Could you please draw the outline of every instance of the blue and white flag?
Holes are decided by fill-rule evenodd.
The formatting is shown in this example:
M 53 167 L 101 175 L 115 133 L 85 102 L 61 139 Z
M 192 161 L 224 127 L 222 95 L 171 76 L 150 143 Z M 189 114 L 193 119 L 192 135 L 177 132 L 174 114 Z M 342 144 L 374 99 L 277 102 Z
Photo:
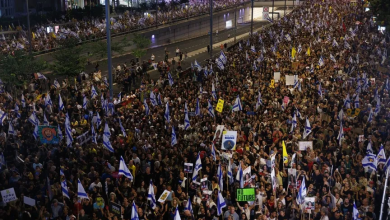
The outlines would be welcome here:
M 302 48 L 301 44 L 299 44 L 298 48 L 298 52 L 297 50 L 298 54 L 300 54 L 302 50 Z
M 21 114 L 19 112 L 19 108 L 17 104 L 15 102 L 15 105 L 14 112 L 17 118 L 21 118 Z
M 45 102 L 45 107 L 50 106 L 54 105 L 53 104 L 51 99 L 49 93 L 47 93 L 44 100 Z
M 185 107 L 184 111 L 185 115 L 184 124 L 185 130 L 189 130 L 188 129 L 190 126 L 190 122 L 188 114 L 188 111 L 187 102 L 185 103 Z
M 86 96 L 84 96 L 83 101 L 83 109 L 87 110 L 87 108 L 88 100 Z
M 354 200 L 353 207 L 353 211 L 352 220 L 360 220 L 359 216 L 359 212 L 355 203 L 355 202 Z
M 35 111 L 33 111 L 33 112 L 28 119 L 29 122 L 36 126 L 40 125 L 39 124 L 38 118 L 37 117 Z M 0 109 L 0 119 L 1 119 L 3 120 L 1 120 L 0 121 L 2 125 L 2 121 L 4 121 L 5 117 L 4 119 L 2 119 L 4 116 L 6 117 L 6 113 L 1 111 Z
M 212 83 L 212 95 L 214 99 L 214 100 L 218 100 L 217 93 L 216 92 L 214 83 Z
M 169 71 L 168 73 L 168 78 L 170 87 L 171 86 L 174 84 L 174 81 Z
M 223 191 L 223 172 L 221 166 L 221 164 L 219 164 L 217 172 L 218 182 L 220 192 L 221 191 Z
M 57 89 L 61 87 L 58 81 L 57 80 L 56 78 L 54 81 L 54 87 Z
M 213 106 L 211 104 L 209 99 L 208 101 L 208 112 L 210 116 L 214 118 L 215 116 Z
M 312 131 L 312 129 L 309 121 L 307 117 L 306 120 L 306 122 L 303 135 L 303 139 L 305 139 Z
M 1 167 L 2 166 L 6 166 L 6 162 L 3 152 L 0 154 L 0 169 Z
M 218 59 L 215 60 L 215 61 L 217 65 L 220 70 L 224 70 L 224 66 L 222 62 L 223 61 L 221 61 Z
M 120 160 L 120 161 L 118 173 L 119 176 L 123 175 L 124 176 L 132 181 L 133 180 L 133 176 L 125 162 L 125 161 L 121 155 Z
M 64 104 L 62 100 L 60 93 L 59 96 L 59 110 L 62 111 L 64 110 Z
M 77 194 L 79 199 L 85 199 L 89 200 L 88 196 L 84 188 L 81 183 L 80 179 L 78 179 L 78 194 Z
M 354 106 L 355 108 L 359 108 L 360 104 L 359 106 L 359 94 L 357 94 L 354 102 Z
M 194 67 L 198 69 L 198 71 L 201 71 L 202 69 L 201 65 L 199 65 L 199 64 L 195 59 L 194 63 Z
M 174 126 L 172 126 L 171 142 L 171 145 L 172 147 L 178 143 L 177 141 L 177 137 L 175 131 Z
M 155 196 L 153 184 L 152 180 L 150 180 L 149 188 L 148 190 L 148 194 L 147 201 L 148 199 L 150 201 L 150 205 L 152 209 L 155 209 L 157 206 Z
M 124 137 L 127 137 L 126 131 L 123 126 L 121 122 L 120 118 L 118 118 L 119 122 L 120 128 Z
M 295 89 L 299 86 L 299 82 L 298 75 L 294 75 L 294 83 L 293 88 Z
M 58 129 L 57 127 L 58 131 L 58 134 L 59 142 L 61 142 L 63 138 L 63 134 L 59 125 L 58 123 Z
M 197 98 L 195 111 L 195 115 L 200 116 L 201 114 L 200 109 L 199 98 Z
M 371 140 L 370 139 L 367 145 L 366 152 L 366 154 L 373 154 L 373 152 Z
M 243 49 L 241 43 L 239 43 L 239 50 L 241 51 Z
M 292 120 L 292 124 L 291 128 L 290 133 L 293 133 L 294 130 L 297 126 L 297 120 L 295 112 L 294 112 Z
M 179 214 L 178 206 L 176 206 L 175 212 L 173 220 L 181 220 L 180 213 Z
M 161 94 L 159 93 L 157 97 L 157 101 L 158 105 L 162 105 Z
M 118 96 L 118 100 L 117 100 L 119 104 L 122 100 L 121 92 L 119 92 Z
M 386 162 L 383 168 L 383 171 L 386 172 L 387 171 L 388 173 L 390 166 L 390 157 L 389 157 Z
M 186 206 L 185 205 L 184 210 L 186 210 L 190 211 L 191 215 L 193 215 L 193 210 L 190 196 L 187 201 Z
M 369 117 L 368 115 L 367 123 L 368 123 L 372 122 L 374 114 L 373 110 L 374 109 L 370 108 Z
M 318 65 L 321 67 L 325 65 L 323 57 L 321 56 L 319 59 Z
M 377 165 L 384 164 L 386 163 L 386 157 L 384 149 L 382 144 L 381 143 L 380 149 L 376 157 Z
M 213 161 L 216 161 L 216 155 L 214 143 L 212 141 L 211 155 L 213 157 Z
M 313 63 L 312 63 L 309 70 L 311 72 L 309 73 L 314 73 L 314 67 Z
M 73 146 L 72 145 L 73 140 L 72 133 L 71 125 L 68 113 L 66 113 L 65 126 L 65 130 L 66 136 L 67 146 L 69 147 Z
M 243 170 L 241 166 L 241 162 L 240 160 L 238 170 L 236 176 L 236 180 L 239 181 L 240 187 L 240 188 L 244 188 L 243 172 Z
M 106 87 L 109 87 L 109 84 L 106 76 L 105 78 L 104 76 L 103 81 Z
M 330 60 L 334 62 L 335 64 L 337 62 L 335 58 L 331 53 L 330 56 Z
M 251 51 L 254 53 L 256 53 L 256 50 L 254 45 L 251 46 Z
M 153 91 L 151 91 L 150 94 L 150 102 L 151 102 L 153 106 L 157 106 L 158 104 L 156 98 L 156 97 Z
M 22 93 L 21 99 L 22 107 L 25 108 L 26 106 L 26 102 L 23 94 Z
M 344 138 L 344 134 L 342 121 L 340 121 L 340 128 L 339 133 L 337 138 L 339 141 L 339 146 L 343 145 L 342 144 L 342 139 Z
M 202 165 L 200 157 L 200 152 L 198 152 L 197 158 L 193 172 L 192 181 L 196 181 L 196 180 L 198 176 L 199 170 L 203 169 L 202 168 Z
M 91 130 L 92 142 L 96 144 L 97 144 L 97 135 L 94 128 L 93 123 L 91 123 Z
M 148 105 L 146 101 L 146 98 L 144 101 L 145 115 L 149 115 L 150 114 L 150 110 Z
M 227 60 L 227 58 L 223 51 L 224 50 L 221 50 L 221 55 L 220 53 L 219 59 L 223 62 L 221 63 L 226 64 Z
M 9 135 L 16 135 L 16 130 L 15 132 L 14 128 L 12 124 L 12 121 L 9 121 L 9 125 L 8 132 Z
M 65 178 L 61 183 L 62 195 L 67 198 L 70 199 L 69 193 L 67 185 Z
M 47 80 L 47 79 L 44 75 L 40 73 L 36 73 L 37 78 L 39 79 L 43 79 Z
M 323 95 L 322 90 L 321 83 L 319 83 L 318 92 L 318 94 L 322 99 Z
M 48 126 L 50 125 L 49 122 L 46 117 L 45 112 L 44 114 L 44 118 L 43 125 Z
M 220 190 L 218 190 L 217 206 L 217 216 L 223 215 L 221 214 L 223 213 L 222 209 L 226 207 L 226 203 L 222 195 Z
M 234 181 L 232 166 L 231 161 L 229 158 L 229 163 L 227 169 L 227 177 L 229 181 L 229 182 L 231 185 Z
M 369 168 L 376 171 L 377 169 L 377 164 L 376 155 L 372 154 L 367 154 L 364 158 L 363 157 L 362 164 L 364 168 Z
M 386 80 L 385 89 L 388 91 L 390 91 L 390 88 L 389 79 Z
M 342 121 L 344 116 L 345 116 L 343 110 L 344 109 L 340 109 L 339 114 L 338 112 L 337 119 L 341 121 Z
M 291 41 L 291 36 L 288 34 L 287 33 L 284 37 L 287 41 Z
M 169 104 L 167 101 L 166 105 L 165 114 L 164 112 L 164 117 L 168 124 L 169 122 L 170 124 L 170 113 L 169 108 Z
M 346 107 L 348 109 L 352 108 L 350 106 L 350 104 L 351 102 L 349 94 L 347 94 L 347 96 L 344 101 L 344 107 Z
M 232 108 L 232 111 L 242 111 L 242 107 L 239 95 L 238 94 L 234 104 Z
M 91 99 L 92 99 L 98 96 L 98 94 L 96 90 L 92 84 L 91 93 Z
M 114 152 L 114 150 L 111 144 L 110 139 L 111 134 L 107 123 L 106 122 L 103 134 L 103 144 L 110 152 Z
M 246 60 L 249 61 L 250 61 L 249 55 L 248 54 L 246 50 Z
M 302 115 L 299 111 L 298 108 L 295 107 L 295 110 L 297 117 L 301 119 L 302 121 L 304 119 Z
M 271 23 L 273 23 L 273 21 L 269 16 L 265 19 Z
M 296 198 L 297 204 L 301 205 L 302 204 L 304 203 L 307 192 L 307 189 L 305 183 L 305 178 L 303 178 L 302 182 L 300 187 Z
M 335 38 L 332 43 L 333 48 L 334 47 L 338 47 L 339 46 Z
M 261 104 L 262 106 L 263 104 L 260 91 L 259 90 L 256 104 L 255 108 L 256 110 L 257 111 Z
M 101 120 L 100 116 L 98 112 L 96 112 L 96 122 L 97 130 L 101 124 Z

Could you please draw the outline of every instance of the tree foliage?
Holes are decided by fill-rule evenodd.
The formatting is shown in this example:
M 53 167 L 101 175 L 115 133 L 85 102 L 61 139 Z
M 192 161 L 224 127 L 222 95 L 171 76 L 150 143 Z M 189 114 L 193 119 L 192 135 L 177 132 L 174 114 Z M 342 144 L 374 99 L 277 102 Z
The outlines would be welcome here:
M 55 75 L 61 75 L 67 77 L 75 77 L 84 70 L 86 65 L 86 61 L 85 50 L 83 46 L 79 45 L 77 39 L 71 39 L 62 40 L 60 44 L 61 48 L 54 53 L 54 57 L 55 61 L 53 65 L 51 66 L 53 71 Z
M 144 37 L 143 36 L 138 34 L 134 34 L 133 43 L 136 47 L 136 48 L 132 50 L 133 55 L 137 58 L 139 58 L 143 57 L 146 53 L 147 49 L 150 45 L 151 43 L 150 39 L 148 39 Z
M 16 50 L 13 55 L 11 54 L 4 55 L 0 55 L 0 79 L 6 84 L 10 85 L 10 86 L 14 85 L 19 86 L 23 85 L 27 80 L 31 78 L 32 74 L 44 70 L 46 67 L 46 62 L 38 59 L 31 56 L 25 52 L 20 50 Z
M 386 26 L 386 30 L 389 31 L 390 31 L 390 1 L 388 0 L 370 0 L 369 5 L 370 3 L 370 9 L 375 17 L 376 16 L 377 16 L 377 20 L 379 25 L 384 26 Z

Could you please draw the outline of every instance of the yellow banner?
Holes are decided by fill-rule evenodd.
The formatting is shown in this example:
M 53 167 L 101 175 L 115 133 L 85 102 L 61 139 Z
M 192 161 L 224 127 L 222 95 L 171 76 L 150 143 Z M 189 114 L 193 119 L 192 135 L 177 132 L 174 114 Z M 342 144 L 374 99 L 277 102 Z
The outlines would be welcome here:
M 222 113 L 224 104 L 224 100 L 220 99 L 219 99 L 216 107 L 216 111 L 217 111 L 221 113 Z

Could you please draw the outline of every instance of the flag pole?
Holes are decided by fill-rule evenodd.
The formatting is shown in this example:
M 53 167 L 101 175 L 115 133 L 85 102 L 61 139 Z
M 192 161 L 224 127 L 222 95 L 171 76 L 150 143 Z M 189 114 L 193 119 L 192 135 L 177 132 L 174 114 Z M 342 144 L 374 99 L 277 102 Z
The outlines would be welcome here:
M 386 168 L 387 169 L 386 173 L 386 177 L 385 182 L 383 193 L 381 206 L 380 213 L 380 215 L 379 220 L 382 220 L 383 214 L 382 209 L 383 211 L 385 199 L 386 193 L 387 184 L 388 180 L 388 169 Z

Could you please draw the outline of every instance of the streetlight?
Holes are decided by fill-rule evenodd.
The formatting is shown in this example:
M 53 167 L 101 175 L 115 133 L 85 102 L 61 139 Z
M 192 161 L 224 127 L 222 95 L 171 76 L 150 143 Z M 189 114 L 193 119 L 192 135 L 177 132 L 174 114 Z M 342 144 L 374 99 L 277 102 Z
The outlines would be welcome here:
M 254 6 L 254 0 L 251 0 L 251 37 L 253 33 L 253 20 Z
M 26 0 L 27 17 L 28 30 L 29 46 L 29 54 L 31 57 L 32 53 L 32 42 L 31 31 L 30 22 L 29 11 L 29 7 L 28 0 Z
M 113 82 L 112 77 L 112 67 L 111 48 L 111 44 L 110 21 L 110 0 L 105 0 L 105 4 L 106 20 L 106 27 L 107 43 L 108 69 L 109 84 L 110 100 L 112 100 L 113 96 L 113 91 L 112 87 Z
M 210 60 L 212 60 L 213 48 L 213 42 L 212 38 L 213 32 L 213 0 L 209 0 L 210 12 Z

